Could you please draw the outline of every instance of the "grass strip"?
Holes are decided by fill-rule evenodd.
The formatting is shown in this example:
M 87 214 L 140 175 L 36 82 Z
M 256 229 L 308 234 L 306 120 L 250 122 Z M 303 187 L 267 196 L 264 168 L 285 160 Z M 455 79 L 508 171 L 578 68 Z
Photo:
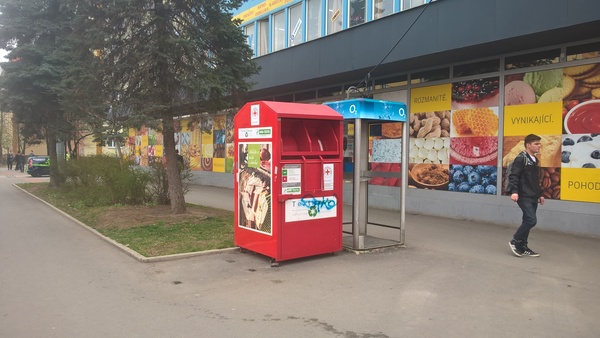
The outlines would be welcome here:
M 132 223 L 122 226 L 123 221 L 143 219 L 146 214 L 157 206 L 149 205 L 126 209 L 123 205 L 101 206 L 89 206 L 82 202 L 81 192 L 63 187 L 53 188 L 46 183 L 25 183 L 18 186 L 42 199 L 108 237 L 147 257 L 186 253 L 233 247 L 233 213 L 229 211 L 188 204 L 188 214 L 184 220 L 180 220 L 169 213 L 161 215 L 153 215 L 151 223 L 145 222 L 138 224 Z M 102 215 L 110 215 L 117 225 L 113 225 L 98 221 L 106 218 Z

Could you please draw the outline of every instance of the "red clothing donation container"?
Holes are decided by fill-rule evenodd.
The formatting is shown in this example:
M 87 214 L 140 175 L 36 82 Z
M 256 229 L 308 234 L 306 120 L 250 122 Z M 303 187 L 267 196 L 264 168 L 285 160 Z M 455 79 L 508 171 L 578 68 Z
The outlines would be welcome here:
M 342 247 L 343 133 L 343 116 L 328 106 L 308 104 L 259 101 L 246 104 L 234 117 L 235 156 L 234 175 L 235 206 L 234 211 L 235 223 L 234 238 L 236 246 L 271 257 L 275 261 L 280 261 L 340 251 Z

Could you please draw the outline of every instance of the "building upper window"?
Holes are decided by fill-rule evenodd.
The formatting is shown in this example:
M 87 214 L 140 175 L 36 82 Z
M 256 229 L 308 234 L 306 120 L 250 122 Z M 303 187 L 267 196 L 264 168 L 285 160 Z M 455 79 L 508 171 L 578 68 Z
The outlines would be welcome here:
M 269 29 L 269 22 L 268 17 L 267 19 L 259 20 L 258 23 L 258 37 L 257 41 L 258 45 L 257 44 L 258 52 L 258 56 L 260 56 L 264 55 L 268 53 Z
M 327 0 L 327 19 L 326 34 L 331 34 L 342 30 L 343 26 L 342 5 L 342 0 Z
M 322 12 L 321 10 L 322 0 L 306 0 L 307 11 L 307 25 L 306 29 L 307 31 L 306 36 L 306 40 L 308 41 L 321 37 L 321 32 Z
M 402 5 L 403 10 L 407 10 L 408 9 L 426 4 L 432 2 L 432 0 L 402 0 L 403 6 Z
M 361 24 L 365 22 L 366 12 L 366 0 L 348 0 L 349 27 L 352 27 Z
M 289 18 L 288 35 L 289 37 L 288 46 L 293 46 L 303 42 L 303 36 L 304 26 L 302 18 L 302 8 L 300 4 L 293 6 L 289 8 Z
M 394 0 L 374 0 L 373 3 L 373 17 L 374 19 L 378 19 L 384 17 L 393 13 L 394 11 L 393 4 L 394 6 Z
M 116 148 L 116 144 L 115 139 L 111 138 L 112 139 L 107 139 L 106 142 L 106 147 L 111 148 Z
M 244 33 L 246 37 L 247 41 L 247 43 L 250 47 L 252 50 L 254 54 L 255 50 L 255 46 L 254 27 L 254 23 L 252 23 L 250 24 L 245 26 L 244 29 Z
M 286 38 L 285 29 L 286 31 L 285 22 L 285 14 L 283 10 L 279 12 L 274 14 L 272 20 L 272 26 L 273 24 L 272 31 L 273 36 L 272 47 L 272 51 L 276 51 L 285 48 L 285 42 Z

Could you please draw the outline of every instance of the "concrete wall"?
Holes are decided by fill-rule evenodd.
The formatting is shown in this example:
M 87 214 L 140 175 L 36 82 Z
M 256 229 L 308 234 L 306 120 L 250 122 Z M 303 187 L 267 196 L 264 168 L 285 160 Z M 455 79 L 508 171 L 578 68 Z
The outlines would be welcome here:
M 521 223 L 521 212 L 518 206 L 507 196 L 499 196 L 461 193 L 415 189 L 408 189 L 406 205 L 408 213 L 428 215 L 459 219 L 478 221 L 515 226 Z M 543 229 L 591 236 L 600 237 L 600 206 L 596 203 L 590 203 L 548 200 L 545 205 L 538 208 L 538 227 Z M 369 207 L 392 210 L 400 210 L 400 188 L 381 186 L 369 186 Z M 193 183 L 203 185 L 222 187 L 233 189 L 234 178 L 232 174 L 197 171 L 193 173 L 194 177 Z M 344 183 L 344 203 L 348 204 L 352 203 L 352 184 Z M 419 226 L 415 224 L 406 226 Z

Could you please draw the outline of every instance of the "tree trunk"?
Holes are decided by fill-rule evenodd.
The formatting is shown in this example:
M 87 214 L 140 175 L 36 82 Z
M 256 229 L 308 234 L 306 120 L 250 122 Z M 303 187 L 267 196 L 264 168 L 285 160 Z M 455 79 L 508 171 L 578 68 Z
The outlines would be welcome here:
M 168 184 L 169 195 L 171 206 L 171 210 L 172 214 L 181 214 L 186 212 L 186 208 L 180 172 L 177 160 L 175 149 L 173 117 L 171 113 L 166 109 L 162 114 L 164 151 L 164 155 L 166 158 L 166 168 Z

